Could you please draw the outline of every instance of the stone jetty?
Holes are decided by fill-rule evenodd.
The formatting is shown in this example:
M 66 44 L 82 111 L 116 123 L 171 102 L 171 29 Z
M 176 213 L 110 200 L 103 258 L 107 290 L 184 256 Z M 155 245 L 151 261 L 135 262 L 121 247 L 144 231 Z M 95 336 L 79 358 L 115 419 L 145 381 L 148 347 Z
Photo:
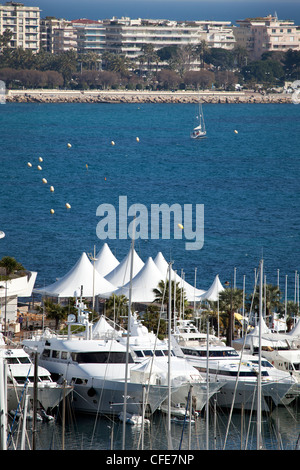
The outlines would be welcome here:
M 242 91 L 238 92 L 215 92 L 211 91 L 197 92 L 182 91 L 178 92 L 160 91 L 124 91 L 116 90 L 112 91 L 94 90 L 83 91 L 65 90 L 8 90 L 6 96 L 6 102 L 33 103 L 31 102 L 44 103 L 183 103 L 198 103 L 199 99 L 204 103 L 292 103 L 291 94 L 285 93 L 264 94 L 255 92 Z

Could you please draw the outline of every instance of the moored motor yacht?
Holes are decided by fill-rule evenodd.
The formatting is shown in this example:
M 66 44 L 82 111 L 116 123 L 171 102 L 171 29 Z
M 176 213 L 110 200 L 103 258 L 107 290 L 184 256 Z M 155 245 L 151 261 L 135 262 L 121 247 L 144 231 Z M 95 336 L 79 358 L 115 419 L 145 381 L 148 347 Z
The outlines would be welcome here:
M 82 301 L 77 299 L 76 303 L 78 315 L 70 315 L 68 321 L 68 335 L 58 335 L 47 330 L 42 334 L 23 341 L 24 347 L 29 350 L 38 352 L 39 364 L 48 369 L 55 378 L 63 377 L 74 388 L 73 401 L 75 410 L 86 413 L 94 413 L 114 415 L 123 411 L 125 389 L 127 392 L 127 413 L 132 415 L 141 414 L 144 408 L 147 415 L 151 415 L 165 399 L 168 393 L 166 385 L 140 383 L 130 378 L 130 370 L 136 365 L 132 356 L 132 352 L 127 352 L 124 345 L 112 338 L 94 339 L 92 333 L 92 326 L 88 317 L 89 312 L 85 310 Z M 71 327 L 77 325 L 86 328 L 83 336 L 72 334 Z M 144 403 L 144 389 L 147 385 L 146 403 Z
M 136 380 L 167 385 L 168 381 L 168 371 L 169 349 L 168 341 L 159 339 L 153 332 L 149 332 L 135 313 L 130 316 L 130 332 L 129 341 L 130 349 L 133 353 L 134 360 L 138 365 L 131 370 L 131 377 L 135 377 Z M 175 389 L 171 395 L 171 404 L 173 412 L 177 414 L 185 410 L 189 391 L 192 390 L 193 411 L 201 411 L 209 398 L 219 391 L 223 384 L 222 380 L 216 380 L 207 387 L 206 378 L 184 358 L 176 356 L 171 345 L 170 354 L 170 366 L 171 384 Z M 127 342 L 127 331 L 120 328 L 114 323 L 102 316 L 99 321 L 95 325 L 93 331 L 93 335 L 99 339 L 112 338 L 125 345 Z M 163 402 L 161 409 L 165 409 L 167 403 Z
M 182 320 L 177 322 L 174 338 L 177 344 L 177 348 L 174 348 L 176 354 L 183 354 L 190 362 L 194 367 L 204 374 L 208 373 L 210 380 L 224 380 L 225 384 L 216 396 L 218 405 L 225 407 L 230 407 L 248 409 L 256 409 L 256 402 L 255 398 L 257 389 L 258 369 L 254 362 L 257 358 L 250 360 L 249 355 L 245 360 L 234 348 L 227 346 L 214 335 L 209 335 L 207 344 L 207 333 L 200 333 L 193 323 L 187 320 Z M 289 403 L 297 396 L 297 392 L 292 389 L 296 381 L 290 374 L 286 374 L 279 377 L 277 373 L 266 364 L 261 364 L 262 403 L 261 408 L 264 411 L 269 411 L 271 406 L 277 406 L 283 404 L 288 401 Z
M 34 387 L 35 367 L 30 358 L 29 354 L 15 344 L 7 345 L 1 333 L 0 336 L 0 357 L 4 359 L 7 365 L 7 407 L 8 411 L 20 409 L 22 405 L 21 401 L 25 393 L 29 395 L 29 406 L 32 408 L 34 396 Z M 57 383 L 53 381 L 48 370 L 39 366 L 37 368 L 37 394 L 38 406 L 46 412 L 50 412 L 54 408 L 72 391 L 72 387 Z

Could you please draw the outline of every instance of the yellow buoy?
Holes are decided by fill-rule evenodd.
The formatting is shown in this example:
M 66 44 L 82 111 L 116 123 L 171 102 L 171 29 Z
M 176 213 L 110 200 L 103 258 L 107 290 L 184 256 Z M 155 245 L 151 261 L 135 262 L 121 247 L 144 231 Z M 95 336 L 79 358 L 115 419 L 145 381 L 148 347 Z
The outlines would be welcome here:
M 88 164 L 86 164 L 86 169 L 88 169 Z
M 39 161 L 42 162 L 43 162 L 43 158 L 41 157 L 39 157 Z
M 32 164 L 29 162 L 27 163 L 28 167 L 32 167 Z
M 72 206 L 68 203 L 65 204 L 65 205 L 67 209 L 70 209 L 71 207 Z
M 42 181 L 44 184 L 47 184 L 47 179 L 45 178 L 43 178 Z
M 54 212 L 54 209 L 50 209 L 50 213 L 53 214 L 54 214 L 55 210 Z
M 139 142 L 139 137 L 136 137 L 136 141 Z
M 54 192 L 54 187 L 52 186 L 50 186 L 50 191 L 53 192 Z
M 38 170 L 42 170 L 42 168 L 39 164 L 37 167 Z
M 233 131 L 237 134 L 238 134 L 238 131 L 236 130 Z
M 67 144 L 68 148 L 71 148 L 73 146 L 69 143 Z
M 115 143 L 114 141 L 113 141 L 111 141 L 111 145 L 113 145 L 114 147 Z
M 178 226 L 181 230 L 182 229 L 184 228 L 183 225 L 179 223 Z

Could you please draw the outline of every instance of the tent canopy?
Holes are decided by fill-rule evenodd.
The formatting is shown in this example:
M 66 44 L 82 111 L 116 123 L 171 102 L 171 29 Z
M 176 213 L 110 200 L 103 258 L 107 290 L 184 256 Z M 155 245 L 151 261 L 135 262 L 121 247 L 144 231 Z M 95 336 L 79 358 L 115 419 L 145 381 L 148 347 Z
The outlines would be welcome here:
M 44 295 L 62 298 L 73 297 L 79 292 L 83 285 L 83 297 L 92 297 L 93 295 L 107 295 L 115 290 L 117 288 L 100 275 L 93 267 L 85 252 L 83 252 L 76 264 L 61 278 L 52 284 L 42 288 L 38 288 L 34 289 L 34 292 Z M 93 283 L 94 285 L 94 291 L 93 288 Z
M 104 277 L 107 275 L 116 268 L 119 264 L 119 262 L 115 256 L 114 256 L 107 243 L 104 243 L 103 247 L 101 249 L 96 256 L 95 267 L 95 268 L 100 275 Z
M 218 300 L 220 292 L 224 291 L 224 288 L 221 283 L 219 279 L 219 275 L 216 275 L 216 276 L 210 288 L 205 292 L 197 298 L 197 300 L 201 300 L 216 301 Z
M 128 282 L 130 281 L 131 260 L 132 256 L 132 252 L 131 248 L 127 255 L 105 278 L 107 280 L 115 286 L 118 287 L 124 286 Z M 137 251 L 133 250 L 133 277 L 141 270 L 144 265 L 144 263 L 136 252 Z
M 187 282 L 181 277 L 171 268 L 171 274 L 172 282 L 175 279 L 178 284 L 179 282 L 179 287 L 184 289 L 186 298 L 190 303 L 197 299 L 200 295 L 204 293 L 204 291 L 196 288 Z M 168 278 L 168 263 L 160 251 L 154 259 L 154 262 L 158 268 L 161 272 L 164 283 Z
M 146 303 L 153 302 L 155 298 L 155 294 L 153 293 L 153 289 L 157 287 L 159 283 L 162 279 L 162 275 L 160 271 L 155 264 L 152 258 L 149 257 L 143 267 L 138 273 L 132 280 L 132 294 L 131 298 L 132 302 L 137 302 Z M 124 295 L 128 298 L 129 297 L 130 281 L 115 291 L 115 295 Z

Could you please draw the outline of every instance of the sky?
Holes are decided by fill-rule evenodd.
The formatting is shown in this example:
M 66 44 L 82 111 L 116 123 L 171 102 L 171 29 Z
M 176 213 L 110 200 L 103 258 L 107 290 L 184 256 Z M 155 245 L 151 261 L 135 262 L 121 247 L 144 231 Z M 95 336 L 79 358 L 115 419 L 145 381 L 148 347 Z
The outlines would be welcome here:
M 51 16 L 68 19 L 88 18 L 94 20 L 107 18 L 127 16 L 133 19 L 136 18 L 171 19 L 180 21 L 189 20 L 224 20 L 233 22 L 234 24 L 236 20 L 248 17 L 263 16 L 276 13 L 280 19 L 290 19 L 294 20 L 296 24 L 300 25 L 300 0 L 273 0 L 171 0 L 23 0 L 23 3 L 28 6 L 39 6 L 41 10 L 41 17 Z

